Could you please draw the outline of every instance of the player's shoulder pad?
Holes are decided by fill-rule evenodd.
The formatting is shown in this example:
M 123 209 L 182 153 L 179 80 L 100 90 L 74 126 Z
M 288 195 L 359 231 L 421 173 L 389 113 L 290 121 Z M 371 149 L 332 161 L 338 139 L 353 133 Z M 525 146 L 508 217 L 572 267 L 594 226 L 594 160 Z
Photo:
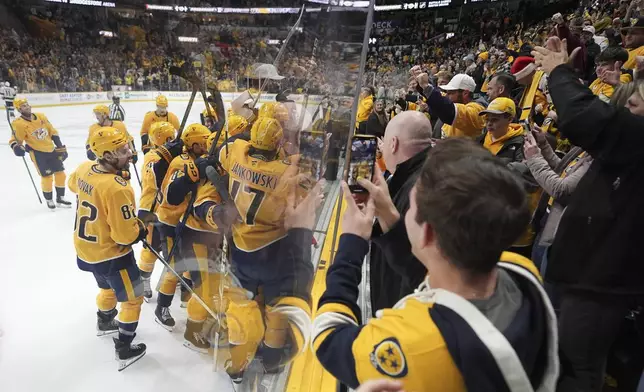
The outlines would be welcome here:
M 122 177 L 118 175 L 115 175 L 114 178 L 116 182 L 124 187 L 127 187 L 128 184 L 126 180 Z

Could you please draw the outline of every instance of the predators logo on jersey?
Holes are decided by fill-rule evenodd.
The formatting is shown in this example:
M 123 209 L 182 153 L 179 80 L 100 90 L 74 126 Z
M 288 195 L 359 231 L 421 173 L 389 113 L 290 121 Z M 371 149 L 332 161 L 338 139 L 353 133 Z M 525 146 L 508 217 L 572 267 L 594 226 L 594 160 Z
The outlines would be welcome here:
M 74 242 L 79 261 L 86 263 L 84 270 L 91 270 L 91 266 L 100 263 L 115 259 L 132 251 L 131 244 L 138 238 L 140 229 L 135 212 L 135 200 L 134 191 L 127 181 L 114 174 L 101 171 L 96 163 L 91 160 L 80 165 L 69 177 L 68 186 L 71 191 L 77 194 L 77 206 L 74 236 Z
M 222 148 L 220 154 L 220 161 L 225 170 L 229 173 L 229 190 L 242 220 L 232 225 L 233 237 L 236 247 L 246 252 L 252 252 L 260 249 L 284 237 L 286 233 L 283 223 L 289 180 L 295 173 L 297 166 L 287 164 L 280 160 L 266 161 L 249 155 L 251 144 L 247 141 L 239 139 L 228 145 L 228 149 Z
M 20 117 L 12 122 L 13 129 L 15 133 L 10 139 L 9 144 L 12 145 L 15 143 L 22 144 L 24 141 L 28 146 L 37 151 L 46 152 L 53 152 L 56 147 L 51 137 L 58 136 L 58 132 L 51 124 L 45 115 L 41 113 L 33 113 L 31 121 Z
M 382 340 L 380 343 L 375 345 L 373 350 L 370 355 L 370 360 L 373 366 L 381 373 L 386 376 L 397 378 L 404 377 L 407 373 L 406 359 L 397 339 L 393 337 Z
M 45 140 L 48 135 L 48 131 L 46 129 L 42 128 L 39 128 L 34 131 L 33 131 L 31 135 L 36 139 L 39 140 Z

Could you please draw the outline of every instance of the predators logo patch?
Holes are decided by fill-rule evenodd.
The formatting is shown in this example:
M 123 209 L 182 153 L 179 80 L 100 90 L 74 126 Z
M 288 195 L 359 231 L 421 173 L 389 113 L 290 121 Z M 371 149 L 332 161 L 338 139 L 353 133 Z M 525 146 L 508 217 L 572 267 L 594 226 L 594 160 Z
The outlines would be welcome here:
M 384 375 L 394 378 L 403 378 L 407 373 L 407 368 L 405 356 L 399 343 L 396 338 L 391 337 L 386 339 L 375 345 L 373 350 L 370 355 L 370 361 L 377 370 Z

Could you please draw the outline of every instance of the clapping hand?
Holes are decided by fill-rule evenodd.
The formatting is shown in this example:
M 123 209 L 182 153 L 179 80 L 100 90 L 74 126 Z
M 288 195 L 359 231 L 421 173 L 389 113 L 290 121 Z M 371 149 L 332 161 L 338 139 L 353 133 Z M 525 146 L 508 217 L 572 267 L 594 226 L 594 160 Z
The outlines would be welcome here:
M 321 180 L 310 190 L 305 198 L 298 203 L 297 198 L 297 186 L 299 185 L 294 184 L 291 189 L 287 198 L 287 202 L 285 212 L 285 226 L 287 229 L 296 228 L 302 228 L 312 230 L 315 223 L 317 208 L 322 204 L 324 197 L 322 190 L 325 184 L 325 180 Z
M 620 81 L 622 62 L 617 61 L 614 65 L 613 69 L 603 70 L 598 76 L 602 82 L 606 83 L 614 87 L 622 83 Z
M 566 64 L 573 61 L 575 57 L 580 51 L 582 47 L 575 48 L 569 57 L 567 47 L 567 39 L 561 40 L 557 37 L 552 37 L 547 40 L 546 47 L 536 46 L 531 53 L 535 58 L 535 65 L 540 66 L 543 71 L 549 74 L 559 65 Z

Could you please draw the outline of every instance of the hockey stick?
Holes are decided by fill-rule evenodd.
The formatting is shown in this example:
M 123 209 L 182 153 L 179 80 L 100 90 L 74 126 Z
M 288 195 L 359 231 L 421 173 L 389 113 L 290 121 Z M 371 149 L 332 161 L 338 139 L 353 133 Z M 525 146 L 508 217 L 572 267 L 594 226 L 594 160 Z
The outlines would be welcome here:
M 370 0 L 363 39 L 363 43 L 360 60 L 359 74 L 356 83 L 356 88 L 352 107 L 351 116 L 350 129 L 352 129 L 355 125 L 359 100 L 359 96 L 362 85 L 362 78 L 364 74 L 364 70 L 366 65 L 366 59 L 368 51 L 369 39 L 372 26 L 375 4 L 375 0 Z M 336 251 L 335 250 L 337 243 L 338 230 L 342 208 L 343 197 L 341 194 L 339 198 L 336 216 L 335 215 L 334 230 L 331 246 L 331 255 L 330 260 L 334 260 Z M 348 172 L 347 168 L 350 161 L 351 147 L 351 136 L 356 132 L 349 132 L 346 148 L 345 168 L 343 170 L 343 178 L 345 182 L 347 180 Z
M 139 175 L 138 170 L 135 164 L 132 165 L 138 182 L 141 189 L 142 189 L 142 183 Z
M 41 198 L 33 177 L 29 168 L 26 160 L 23 154 L 22 158 L 23 162 L 31 180 L 34 189 L 37 195 L 40 204 L 42 204 L 42 200 Z M 17 143 L 18 139 L 14 129 L 12 125 L 10 119 L 9 112 L 8 110 L 6 111 L 7 115 L 7 120 L 13 136 Z
M 273 66 L 277 67 L 281 58 L 284 54 L 291 38 L 295 32 L 301 21 L 305 10 L 305 5 L 303 5 L 298 18 L 295 23 L 290 30 L 287 36 L 283 42 L 278 53 L 273 62 Z M 262 93 L 268 83 L 270 79 L 266 77 L 261 85 L 259 90 L 251 107 L 254 108 L 259 100 Z
M 184 282 L 183 277 L 172 268 L 162 255 L 161 255 L 150 245 L 146 239 L 143 239 L 142 242 L 143 246 L 152 252 L 163 265 L 176 277 L 177 277 L 180 283 L 206 310 L 213 318 L 218 319 L 219 316 L 209 307 L 206 303 L 189 285 Z

